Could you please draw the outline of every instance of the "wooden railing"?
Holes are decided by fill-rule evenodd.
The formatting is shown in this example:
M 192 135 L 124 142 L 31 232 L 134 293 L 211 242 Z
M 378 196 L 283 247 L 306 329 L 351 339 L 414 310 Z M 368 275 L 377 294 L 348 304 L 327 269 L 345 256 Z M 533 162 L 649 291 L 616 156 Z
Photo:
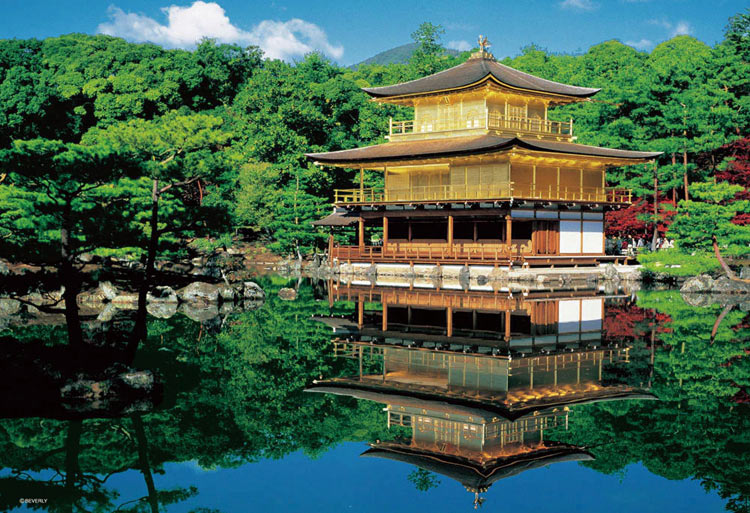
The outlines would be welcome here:
M 333 246 L 332 251 L 332 258 L 341 261 L 388 261 L 401 262 L 410 260 L 419 261 L 437 261 L 441 262 L 454 261 L 482 263 L 480 262 L 492 263 L 512 260 L 522 260 L 525 255 L 522 251 L 522 247 L 528 249 L 528 245 L 522 244 L 529 241 L 514 241 L 510 251 L 507 245 L 496 245 L 492 247 L 485 247 L 474 245 L 455 244 L 451 245 L 423 245 L 389 244 L 385 248 L 381 246 Z
M 529 199 L 559 201 L 581 201 L 602 203 L 629 204 L 632 200 L 632 191 L 628 189 L 614 188 L 567 186 L 535 186 L 531 184 L 517 184 L 508 182 L 500 184 L 470 185 L 451 185 L 417 186 L 403 189 L 383 188 L 336 189 L 334 200 L 336 204 L 359 204 L 456 201 Z
M 573 122 L 572 118 L 568 122 L 548 120 L 536 117 L 508 116 L 498 111 L 486 109 L 481 115 L 472 117 L 417 121 L 413 120 L 397 121 L 389 120 L 389 135 L 396 136 L 409 134 L 464 130 L 483 129 L 565 136 L 569 137 L 573 135 Z
M 492 130 L 506 130 L 535 133 L 543 133 L 557 135 L 573 136 L 573 122 L 572 118 L 567 122 L 555 121 L 538 118 L 532 118 L 517 116 L 506 116 L 498 112 L 490 111 L 488 114 L 488 128 Z

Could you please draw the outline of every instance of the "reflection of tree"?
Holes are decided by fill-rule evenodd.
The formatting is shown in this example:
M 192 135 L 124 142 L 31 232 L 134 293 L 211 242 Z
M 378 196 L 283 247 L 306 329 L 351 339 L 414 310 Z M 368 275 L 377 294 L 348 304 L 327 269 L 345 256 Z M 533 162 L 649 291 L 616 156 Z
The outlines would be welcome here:
M 692 307 L 683 302 L 678 293 L 661 291 L 640 293 L 638 307 L 655 309 L 657 314 L 668 315 L 670 319 L 658 333 L 658 349 L 653 356 L 654 361 L 652 390 L 661 401 L 602 403 L 575 407 L 571 415 L 570 431 L 558 433 L 562 440 L 591 448 L 597 459 L 584 464 L 604 473 L 621 473 L 631 463 L 641 462 L 653 473 L 672 479 L 698 478 L 706 490 L 714 490 L 727 502 L 727 510 L 749 512 L 750 484 L 747 480 L 750 464 L 744 456 L 750 448 L 750 412 L 745 405 L 736 405 L 737 391 L 745 389 L 750 380 L 750 363 L 745 355 L 750 342 L 747 331 L 742 329 L 748 314 L 737 310 L 727 312 L 719 305 L 703 308 Z M 717 326 L 715 320 L 723 313 L 723 321 Z
M 407 478 L 415 487 L 418 491 L 425 492 L 440 485 L 440 481 L 435 474 L 424 469 L 418 468 L 410 473 Z
M 148 327 L 149 337 L 140 346 L 134 365 L 152 370 L 164 380 L 165 403 L 162 409 L 121 419 L 94 419 L 79 421 L 76 429 L 69 422 L 33 418 L 0 420 L 0 467 L 11 471 L 11 481 L 0 480 L 0 493 L 5 501 L 4 490 L 17 490 L 22 474 L 25 483 L 37 487 L 38 492 L 21 496 L 51 497 L 50 486 L 34 473 L 59 472 L 61 490 L 67 482 L 76 495 L 67 503 L 76 511 L 125 511 L 152 512 L 198 493 L 195 488 L 160 491 L 153 477 L 161 472 L 166 462 L 196 461 L 203 467 L 234 466 L 268 457 L 278 458 L 299 449 L 313 456 L 344 440 L 372 440 L 383 436 L 386 430 L 379 409 L 372 405 L 302 393 L 305 386 L 322 374 L 344 372 L 337 366 L 350 363 L 331 359 L 328 328 L 309 317 L 330 312 L 327 302 L 315 301 L 311 286 L 302 283 L 296 301 L 281 301 L 275 293 L 289 282 L 276 278 L 261 283 L 270 298 L 262 309 L 232 315 L 225 320 L 223 333 L 206 333 L 199 337 L 201 325 L 179 315 L 167 320 L 151 320 Z M 145 497 L 131 491 L 123 498 L 106 486 L 108 476 L 123 472 L 138 472 L 144 476 Z M 49 337 L 45 344 L 54 345 L 60 330 L 32 328 L 13 328 L 12 337 L 23 340 Z M 51 511 L 62 502 L 51 500 L 41 507 Z M 18 506 L 17 500 L 0 505 L 0 511 Z M 65 451 L 78 445 L 79 451 Z
M 329 313 L 327 302 L 315 300 L 313 288 L 303 282 L 296 301 L 281 301 L 275 293 L 289 281 L 277 277 L 260 282 L 268 294 L 267 303 L 259 310 L 229 315 L 221 333 L 205 332 L 199 339 L 200 325 L 180 316 L 148 323 L 149 338 L 141 345 L 135 364 L 163 376 L 166 402 L 161 409 L 123 419 L 94 419 L 81 421 L 79 427 L 59 420 L 0 419 L 0 466 L 10 474 L 0 479 L 0 509 L 13 509 L 19 496 L 50 497 L 48 505 L 38 507 L 53 511 L 125 511 L 149 513 L 198 493 L 193 487 L 162 491 L 154 479 L 168 462 L 196 461 L 205 468 L 236 466 L 265 458 L 280 458 L 296 450 L 314 456 L 343 441 L 372 441 L 389 437 L 381 410 L 370 402 L 301 393 L 314 378 L 356 373 L 355 361 L 331 358 L 328 328 L 310 317 Z M 652 380 L 652 390 L 662 401 L 624 401 L 575 406 L 571 415 L 570 432 L 554 433 L 555 439 L 588 447 L 598 458 L 586 465 L 601 472 L 618 473 L 634 462 L 642 462 L 652 472 L 672 479 L 696 478 L 723 497 L 732 511 L 743 511 L 750 489 L 746 479 L 750 466 L 743 456 L 750 447 L 750 416 L 745 405 L 736 405 L 737 394 L 750 380 L 742 328 L 747 325 L 747 314 L 734 310 L 726 314 L 711 345 L 711 331 L 722 307 L 692 308 L 670 292 L 641 293 L 638 305 L 619 305 L 621 314 L 633 308 L 631 332 L 619 332 L 633 346 L 629 376 L 605 374 L 606 379 Z M 144 477 L 143 490 L 121 497 L 107 486 L 108 476 L 123 472 L 137 472 Z M 408 478 L 418 490 L 430 490 L 439 483 L 435 475 L 415 469 Z M 25 341 L 24 335 L 48 336 L 52 345 L 60 330 L 16 330 L 12 336 Z M 351 313 L 352 303 L 336 303 L 334 314 Z M 53 473 L 53 481 L 40 480 L 39 473 Z

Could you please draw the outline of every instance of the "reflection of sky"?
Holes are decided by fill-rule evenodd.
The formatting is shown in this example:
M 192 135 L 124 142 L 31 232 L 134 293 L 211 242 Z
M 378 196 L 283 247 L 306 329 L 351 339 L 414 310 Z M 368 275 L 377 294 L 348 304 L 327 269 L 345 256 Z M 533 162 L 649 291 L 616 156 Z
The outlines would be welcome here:
M 313 460 L 298 452 L 279 460 L 248 464 L 235 469 L 221 469 L 202 472 L 195 462 L 165 465 L 165 475 L 154 475 L 158 489 L 195 485 L 200 490 L 197 497 L 171 507 L 169 511 L 188 512 L 198 507 L 214 508 L 222 512 L 325 512 L 348 511 L 365 512 L 436 511 L 445 512 L 472 511 L 472 496 L 460 484 L 441 476 L 441 484 L 427 492 L 418 492 L 406 478 L 415 467 L 403 463 L 358 457 L 368 446 L 360 443 L 344 443 Z M 527 472 L 495 483 L 485 495 L 487 499 L 481 511 L 588 512 L 717 512 L 724 511 L 724 503 L 715 493 L 706 494 L 697 481 L 671 481 L 651 474 L 641 464 L 630 466 L 624 476 L 607 476 L 572 462 L 558 464 Z M 140 473 L 131 471 L 111 478 L 108 483 L 122 492 L 123 500 L 146 495 L 145 483 Z

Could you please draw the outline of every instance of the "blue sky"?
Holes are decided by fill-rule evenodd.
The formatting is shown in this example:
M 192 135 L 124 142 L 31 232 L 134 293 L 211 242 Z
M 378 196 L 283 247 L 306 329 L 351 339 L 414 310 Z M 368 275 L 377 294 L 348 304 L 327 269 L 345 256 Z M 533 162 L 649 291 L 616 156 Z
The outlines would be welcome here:
M 260 45 L 269 56 L 292 60 L 311 50 L 320 50 L 342 64 L 356 63 L 379 52 L 410 41 L 410 35 L 422 21 L 429 21 L 446 27 L 444 44 L 461 50 L 473 45 L 479 33 L 487 35 L 493 44 L 492 51 L 498 57 L 517 55 L 521 47 L 533 42 L 554 52 L 581 52 L 605 40 L 618 39 L 642 50 L 650 50 L 655 45 L 677 34 L 690 34 L 709 44 L 719 41 L 729 17 L 748 7 L 746 0 L 493 0 L 459 2 L 452 0 L 411 1 L 407 0 L 348 0 L 344 1 L 282 0 L 263 1 L 241 0 L 194 1 L 188 0 L 1 0 L 0 38 L 48 37 L 72 32 L 107 33 L 135 41 L 152 41 L 167 47 L 191 47 L 200 36 L 210 36 L 226 42 Z

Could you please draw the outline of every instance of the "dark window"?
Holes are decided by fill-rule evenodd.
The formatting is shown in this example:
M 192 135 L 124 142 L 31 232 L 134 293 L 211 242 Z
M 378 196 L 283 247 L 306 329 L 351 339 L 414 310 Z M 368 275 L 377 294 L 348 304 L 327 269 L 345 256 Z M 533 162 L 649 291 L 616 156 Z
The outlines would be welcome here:
M 519 315 L 511 314 L 511 329 L 512 333 L 521 334 L 531 334 L 531 320 L 530 316 L 526 315 Z
M 469 330 L 473 329 L 473 315 L 471 311 L 453 311 L 453 325 L 454 329 L 459 330 L 466 329 L 464 330 Z
M 497 241 L 502 239 L 502 228 L 503 222 L 497 221 L 477 221 L 477 240 L 490 240 Z
M 412 222 L 412 240 L 447 240 L 447 220 L 435 219 L 437 220 L 426 222 Z
M 503 329 L 502 320 L 502 314 L 498 313 L 485 313 L 477 312 L 476 316 L 477 320 L 476 330 L 499 332 Z
M 389 219 L 388 229 L 389 233 L 389 240 L 408 240 L 408 222 L 404 220 Z
M 512 238 L 517 239 L 530 240 L 532 237 L 532 221 L 514 221 L 512 224 Z
M 387 315 L 388 313 L 388 323 L 399 324 L 408 324 L 408 315 L 406 307 L 402 307 L 388 306 Z
M 454 240 L 474 240 L 474 225 L 473 221 L 459 220 L 454 219 Z
M 431 309 L 411 308 L 411 321 L 409 325 L 416 326 L 446 327 L 446 314 L 445 310 L 435 310 Z

